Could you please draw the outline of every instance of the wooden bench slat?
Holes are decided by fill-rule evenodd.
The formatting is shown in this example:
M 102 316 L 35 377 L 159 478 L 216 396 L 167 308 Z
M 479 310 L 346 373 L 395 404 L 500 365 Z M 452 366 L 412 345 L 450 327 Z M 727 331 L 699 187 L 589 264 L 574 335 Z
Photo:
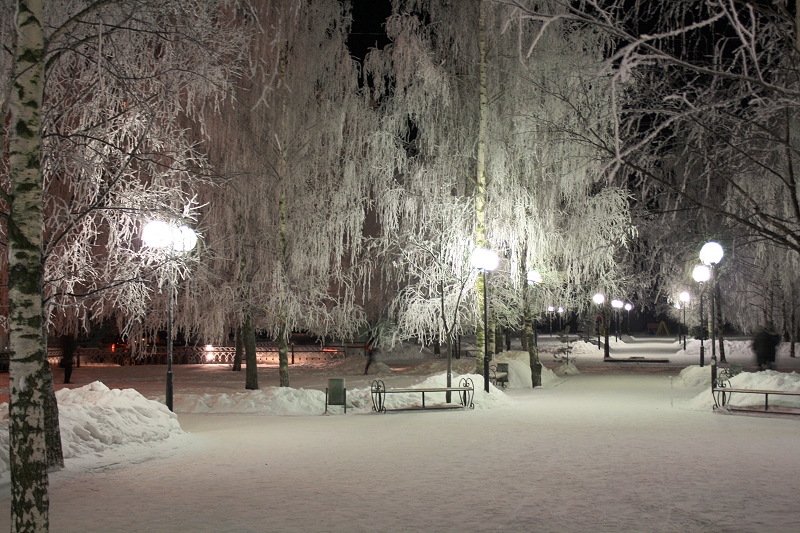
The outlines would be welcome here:
M 800 391 L 765 390 L 751 389 L 727 388 L 719 388 L 715 387 L 712 391 L 719 392 L 725 392 L 748 393 L 766 394 L 787 395 L 800 396 Z

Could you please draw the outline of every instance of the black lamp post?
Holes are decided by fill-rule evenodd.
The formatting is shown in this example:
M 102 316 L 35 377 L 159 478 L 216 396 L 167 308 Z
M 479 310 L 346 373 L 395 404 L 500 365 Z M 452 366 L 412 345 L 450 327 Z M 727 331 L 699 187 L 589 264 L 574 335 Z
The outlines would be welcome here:
M 477 248 L 472 252 L 471 259 L 471 265 L 481 271 L 483 276 L 484 331 L 484 388 L 485 392 L 489 393 L 489 339 L 488 330 L 489 326 L 488 319 L 488 309 L 487 274 L 497 268 L 499 264 L 499 258 L 496 253 L 485 248 Z
M 624 304 L 624 309 L 626 310 L 627 314 L 627 333 L 630 337 L 630 312 L 633 308 L 635 306 L 629 302 Z
M 716 335 L 716 305 L 719 305 L 716 301 L 716 266 L 721 260 L 724 255 L 724 251 L 722 247 L 719 243 L 713 241 L 709 241 L 702 246 L 699 256 L 704 265 L 710 266 L 711 293 L 710 297 L 711 307 L 711 329 L 712 357 L 716 357 L 716 347 L 715 343 Z
M 700 367 L 704 367 L 704 343 L 706 327 L 703 309 L 703 292 L 704 288 L 703 284 L 710 278 L 711 273 L 709 268 L 704 265 L 699 265 L 694 268 L 692 275 L 695 281 L 699 283 L 701 288 L 699 292 L 700 302 L 699 308 L 700 320 L 700 331 L 699 336 L 701 341 L 700 354 Z
M 168 248 L 170 253 L 168 297 L 167 356 L 167 369 L 166 380 L 165 403 L 169 410 L 173 412 L 173 372 L 172 368 L 173 358 L 174 301 L 176 296 L 174 276 L 174 262 L 177 254 L 191 251 L 197 244 L 197 235 L 192 229 L 185 225 L 178 227 L 159 220 L 148 222 L 143 229 L 142 238 L 145 246 L 151 248 Z

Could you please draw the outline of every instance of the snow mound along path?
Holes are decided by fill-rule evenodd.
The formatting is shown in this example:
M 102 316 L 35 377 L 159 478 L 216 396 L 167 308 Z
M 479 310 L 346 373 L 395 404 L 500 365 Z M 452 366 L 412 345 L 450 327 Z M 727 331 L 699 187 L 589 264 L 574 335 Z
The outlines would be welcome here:
M 288 387 L 268 387 L 264 389 L 234 393 L 179 395 L 175 397 L 174 408 L 177 413 L 198 414 L 241 414 L 302 416 L 307 415 L 322 415 L 325 411 L 325 392 L 313 389 L 296 389 Z M 488 394 L 481 389 L 484 377 L 474 374 L 461 375 L 453 374 L 452 383 L 457 387 L 462 377 L 472 378 L 475 388 L 475 397 L 473 401 L 476 409 L 488 409 L 505 406 L 512 402 L 503 392 L 492 385 Z M 371 392 L 369 388 L 347 389 L 347 412 L 372 412 Z M 421 395 L 417 393 L 387 394 L 387 406 L 391 409 L 410 407 L 421 404 Z M 446 373 L 438 373 L 408 388 L 446 387 Z M 445 403 L 445 393 L 426 393 L 426 404 Z M 390 380 L 386 385 L 391 390 L 392 385 Z M 459 398 L 453 394 L 453 402 Z M 340 406 L 328 409 L 340 409 Z
M 107 450 L 128 445 L 143 445 L 165 441 L 173 436 L 184 434 L 175 415 L 159 402 L 149 400 L 133 389 L 110 389 L 102 383 L 97 381 L 76 389 L 62 389 L 56 392 L 58 405 L 61 440 L 65 459 L 101 453 Z M 0 473 L 8 471 L 8 403 L 0 405 L 3 420 L 0 424 Z
M 526 351 L 515 351 L 505 351 L 495 355 L 493 362 L 507 362 L 509 365 L 508 388 L 532 388 L 532 381 L 530 361 L 530 354 Z M 563 381 L 551 370 L 542 365 L 541 378 L 543 388 L 553 387 L 559 384 Z
M 684 386 L 689 389 L 693 388 L 704 387 L 710 388 L 711 380 L 711 367 L 708 365 L 701 367 L 698 365 L 693 365 L 682 369 L 678 376 L 682 381 Z
M 731 378 L 730 383 L 732 388 L 767 390 L 782 390 L 796 392 L 800 392 L 800 375 L 795 372 L 787 373 L 769 370 L 758 372 L 743 372 Z M 764 406 L 764 394 L 742 394 L 732 393 L 729 405 L 738 407 L 751 406 Z M 708 389 L 703 391 L 690 401 L 689 406 L 699 409 L 711 409 L 714 403 L 709 384 Z M 769 401 L 770 405 L 800 408 L 800 397 L 792 396 L 783 396 L 773 395 Z

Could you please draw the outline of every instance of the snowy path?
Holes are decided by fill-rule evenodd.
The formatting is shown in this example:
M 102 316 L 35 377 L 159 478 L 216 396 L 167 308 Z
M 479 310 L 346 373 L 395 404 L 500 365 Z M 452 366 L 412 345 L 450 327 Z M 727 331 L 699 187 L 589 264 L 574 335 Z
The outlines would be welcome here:
M 288 417 L 244 415 L 179 415 L 181 426 L 192 435 L 158 447 L 161 458 L 138 462 L 123 458 L 79 459 L 51 476 L 51 530 L 55 532 L 234 532 L 503 531 L 800 532 L 797 498 L 800 488 L 799 420 L 720 415 L 687 409 L 686 402 L 697 394 L 666 375 L 585 374 L 571 377 L 556 388 L 508 391 L 515 405 L 491 410 Z M 0 488 L 0 531 L 8 529 L 8 482 Z

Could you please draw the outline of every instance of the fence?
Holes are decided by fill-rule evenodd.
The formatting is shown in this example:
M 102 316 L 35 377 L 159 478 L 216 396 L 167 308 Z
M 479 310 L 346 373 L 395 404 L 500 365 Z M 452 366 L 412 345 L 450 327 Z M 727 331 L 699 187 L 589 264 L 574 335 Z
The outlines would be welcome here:
M 122 366 L 146 364 L 167 364 L 167 350 L 165 346 L 149 347 L 132 356 L 129 348 L 118 346 L 114 348 L 78 348 L 74 365 L 79 366 Z M 235 356 L 235 347 L 223 346 L 173 346 L 173 364 L 232 364 Z M 288 364 L 302 365 L 318 363 L 345 358 L 347 349 L 343 346 L 289 345 Z M 279 358 L 277 343 L 257 343 L 256 348 L 256 356 L 257 364 L 279 364 Z M 51 347 L 48 351 L 48 360 L 51 365 L 57 365 L 62 356 L 62 349 Z

